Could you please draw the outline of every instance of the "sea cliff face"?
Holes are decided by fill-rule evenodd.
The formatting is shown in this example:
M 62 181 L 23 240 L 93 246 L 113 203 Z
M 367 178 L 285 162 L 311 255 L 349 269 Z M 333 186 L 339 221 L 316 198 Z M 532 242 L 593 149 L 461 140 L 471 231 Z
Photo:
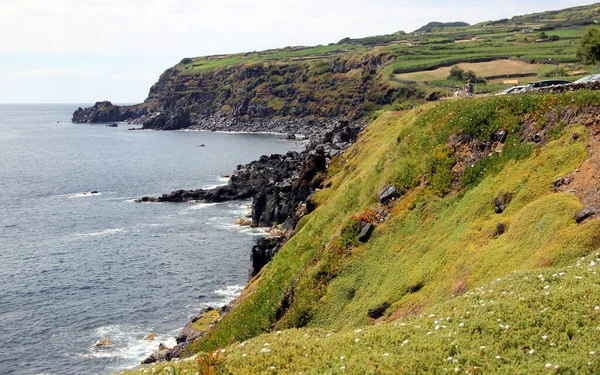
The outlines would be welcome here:
M 340 120 L 355 121 L 362 118 L 375 108 L 390 104 L 399 99 L 416 98 L 424 99 L 427 95 L 418 88 L 392 84 L 386 79 L 382 70 L 391 60 L 392 55 L 379 51 L 353 54 L 341 49 L 338 54 L 293 60 L 273 61 L 265 57 L 257 60 L 234 55 L 226 57 L 186 59 L 165 71 L 151 88 L 147 99 L 141 104 L 130 106 L 119 106 L 106 102 L 98 102 L 92 107 L 76 110 L 72 122 L 79 123 L 122 121 L 132 121 L 143 124 L 143 129 L 172 130 L 189 128 L 207 130 L 231 131 L 268 132 L 296 134 L 312 137 L 318 134 L 324 134 L 332 124 Z

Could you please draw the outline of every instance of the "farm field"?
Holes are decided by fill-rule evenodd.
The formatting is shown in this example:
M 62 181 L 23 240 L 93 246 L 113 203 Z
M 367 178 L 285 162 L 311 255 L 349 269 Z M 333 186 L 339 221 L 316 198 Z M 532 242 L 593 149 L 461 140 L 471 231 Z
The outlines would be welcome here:
M 480 76 L 485 77 L 504 75 L 509 79 L 511 75 L 522 74 L 536 74 L 545 64 L 533 64 L 518 60 L 503 59 L 486 62 L 474 63 L 461 63 L 454 65 L 464 70 L 471 70 Z M 394 78 L 405 81 L 413 81 L 418 83 L 422 83 L 435 80 L 443 80 L 447 78 L 452 67 L 443 67 L 430 71 L 424 71 L 400 74 L 396 74 Z

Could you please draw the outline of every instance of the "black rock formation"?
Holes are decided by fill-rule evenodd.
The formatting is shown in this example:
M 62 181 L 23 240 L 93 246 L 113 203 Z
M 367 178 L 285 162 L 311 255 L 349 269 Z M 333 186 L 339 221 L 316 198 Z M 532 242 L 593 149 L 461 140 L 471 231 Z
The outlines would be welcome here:
M 138 118 L 146 114 L 148 110 L 148 107 L 143 105 L 121 106 L 114 105 L 108 101 L 101 102 L 96 102 L 93 106 L 84 109 L 80 107 L 73 113 L 72 122 L 75 123 L 111 123 L 130 120 Z

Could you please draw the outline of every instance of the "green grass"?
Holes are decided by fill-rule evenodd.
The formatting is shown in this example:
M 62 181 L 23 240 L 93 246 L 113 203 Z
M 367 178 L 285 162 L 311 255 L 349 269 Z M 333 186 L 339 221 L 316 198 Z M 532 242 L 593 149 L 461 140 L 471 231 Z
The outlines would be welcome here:
M 331 187 L 316 194 L 317 210 L 301 220 L 295 235 L 247 288 L 235 309 L 224 317 L 210 333 L 190 347 L 195 351 L 206 351 L 229 346 L 226 373 L 267 373 L 273 365 L 277 373 L 337 373 L 342 365 L 351 373 L 398 371 L 402 373 L 443 372 L 443 368 L 475 371 L 475 366 L 486 369 L 485 373 L 536 373 L 540 365 L 559 364 L 558 372 L 579 373 L 586 368 L 597 315 L 583 315 L 591 308 L 584 291 L 599 294 L 597 279 L 591 285 L 567 278 L 552 278 L 550 298 L 516 279 L 508 279 L 512 286 L 493 287 L 508 292 L 494 294 L 496 316 L 472 307 L 480 297 L 478 288 L 518 271 L 532 275 L 562 272 L 579 258 L 595 253 L 600 244 L 600 221 L 593 220 L 577 225 L 573 214 L 583 207 L 574 194 L 552 192 L 554 179 L 572 173 L 587 157 L 587 129 L 580 124 L 564 122 L 555 128 L 549 120 L 563 111 L 574 111 L 599 102 L 600 92 L 582 91 L 558 95 L 533 94 L 451 101 L 420 107 L 404 115 L 384 113 L 362 133 L 356 145 L 333 162 L 330 169 Z M 460 180 L 454 181 L 454 162 L 462 158 L 449 144 L 452 135 L 462 133 L 485 140 L 500 127 L 511 133 L 504 147 L 469 166 Z M 378 225 L 369 243 L 358 244 L 354 223 L 379 209 L 377 193 L 391 181 L 405 193 L 391 210 L 391 219 Z M 450 316 L 454 326 L 467 311 L 479 314 L 475 320 L 464 320 L 468 328 L 450 336 L 434 330 L 429 319 L 417 314 Z M 524 121 L 530 121 L 537 130 L 551 132 L 552 140 L 542 148 L 519 141 Z M 513 197 L 502 215 L 494 212 L 493 199 L 503 196 Z M 545 347 L 529 338 L 549 334 L 556 345 Z M 368 316 L 368 312 L 387 305 L 377 321 Z M 520 296 L 532 303 L 522 304 L 507 297 Z M 496 226 L 503 223 L 507 231 L 498 236 Z M 234 344 L 259 336 L 242 348 Z M 457 364 L 444 362 L 449 355 L 458 358 Z M 414 344 L 411 349 L 400 346 L 407 339 Z M 342 356 L 353 360 L 340 363 L 334 359 Z M 528 356 L 527 351 L 533 348 L 540 356 Z M 577 313 L 582 322 L 567 319 Z M 355 329 L 363 329 L 366 335 L 356 336 Z M 284 333 L 260 336 L 280 329 Z M 267 353 L 255 353 L 265 348 L 274 350 Z M 579 307 L 571 309 L 571 301 L 576 301 Z M 508 332 L 498 324 L 513 327 Z M 451 298 L 467 291 L 466 297 Z M 484 344 L 490 351 L 477 349 Z
M 597 266 L 589 266 L 599 261 L 595 254 L 571 265 L 526 272 L 517 271 L 473 289 L 462 296 L 452 298 L 417 315 L 386 323 L 354 330 L 339 331 L 322 329 L 294 329 L 260 336 L 254 339 L 227 347 L 225 351 L 226 363 L 217 369 L 219 374 L 380 374 L 384 373 L 405 374 L 465 373 L 474 374 L 597 374 L 600 370 L 600 353 L 597 342 L 598 328 L 600 324 L 600 279 Z M 189 361 L 179 361 L 178 366 L 183 369 L 182 373 L 194 374 Z M 160 374 L 165 365 L 159 363 L 148 370 Z

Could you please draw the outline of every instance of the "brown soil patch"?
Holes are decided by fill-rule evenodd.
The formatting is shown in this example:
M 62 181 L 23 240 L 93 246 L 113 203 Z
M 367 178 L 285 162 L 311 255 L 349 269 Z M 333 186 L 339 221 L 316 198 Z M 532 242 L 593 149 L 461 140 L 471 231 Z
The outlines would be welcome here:
M 390 322 L 413 315 L 416 315 L 422 312 L 424 306 L 420 305 L 415 305 L 417 306 L 413 306 L 402 308 L 401 308 L 392 313 L 385 321 Z
M 597 210 L 600 209 L 600 114 L 595 114 L 587 119 L 585 124 L 589 127 L 588 159 L 584 161 L 580 168 L 575 171 L 572 176 L 566 177 L 566 184 L 557 188 L 558 191 L 573 191 L 585 206 L 593 208 Z
M 473 63 L 461 63 L 456 65 L 465 70 L 472 70 L 478 75 L 483 77 L 504 75 L 537 73 L 544 64 L 532 64 L 518 60 L 513 60 L 504 59 L 487 62 Z M 448 77 L 451 67 L 444 67 L 429 71 L 424 71 L 401 74 L 397 74 L 395 78 L 408 81 L 423 82 L 435 80 L 443 80 Z

